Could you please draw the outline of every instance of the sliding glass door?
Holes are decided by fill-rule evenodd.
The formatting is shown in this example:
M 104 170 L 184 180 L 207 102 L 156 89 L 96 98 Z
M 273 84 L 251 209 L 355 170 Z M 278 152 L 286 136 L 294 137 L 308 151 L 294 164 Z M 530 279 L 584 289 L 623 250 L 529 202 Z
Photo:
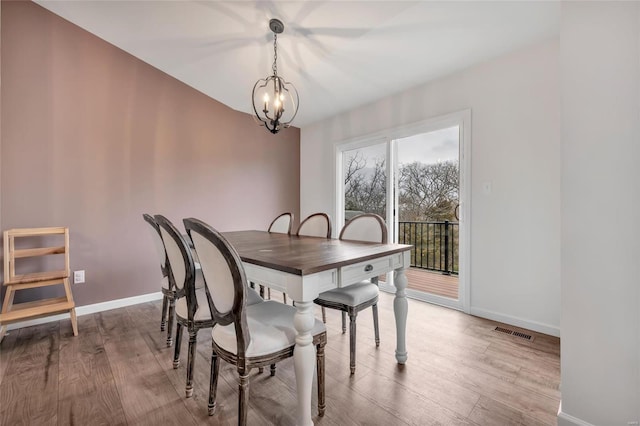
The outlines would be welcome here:
M 336 225 L 338 232 L 345 223 L 357 214 L 374 213 L 384 218 L 387 224 L 390 242 L 413 245 L 411 253 L 411 267 L 407 272 L 409 283 L 406 293 L 411 297 L 468 311 L 468 288 L 465 284 L 468 267 L 468 237 L 470 233 L 467 222 L 469 176 L 470 162 L 465 153 L 469 144 L 470 115 L 468 111 L 404 128 L 389 131 L 384 134 L 336 145 Z M 391 273 L 380 288 L 393 290 Z
M 409 287 L 420 298 L 431 301 L 438 300 L 441 304 L 456 305 L 459 298 L 459 196 L 460 182 L 459 151 L 460 127 L 457 125 L 393 140 L 397 154 L 394 169 L 397 199 L 396 204 L 397 237 L 396 242 L 413 246 L 411 254 L 411 267 L 407 272 Z

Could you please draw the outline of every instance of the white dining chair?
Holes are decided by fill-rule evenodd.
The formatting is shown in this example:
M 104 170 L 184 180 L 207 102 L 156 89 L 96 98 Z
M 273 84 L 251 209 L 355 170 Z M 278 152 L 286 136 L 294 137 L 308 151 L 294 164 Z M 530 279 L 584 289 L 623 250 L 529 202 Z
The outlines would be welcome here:
M 331 225 L 331 221 L 328 215 L 324 213 L 314 213 L 305 218 L 300 224 L 296 233 L 297 236 L 309 236 L 325 238 L 330 238 L 332 229 Z
M 189 338 L 186 385 L 185 392 L 187 399 L 193 395 L 193 376 L 196 353 L 196 347 L 197 335 L 200 329 L 213 327 L 214 323 L 208 304 L 204 282 L 203 287 L 196 289 L 197 276 L 203 277 L 201 269 L 196 270 L 192 251 L 184 237 L 168 219 L 161 215 L 156 215 L 155 220 L 158 225 L 167 256 L 167 272 L 171 287 L 175 289 L 176 338 L 173 365 L 174 369 L 179 367 L 180 359 L 180 352 L 183 327 L 187 328 Z M 254 290 L 247 289 L 248 304 L 257 304 L 264 301 Z
M 167 338 L 166 343 L 169 348 L 172 344 L 173 340 L 173 328 L 175 313 L 176 289 L 171 283 L 168 277 L 168 262 L 160 229 L 154 217 L 145 213 L 142 218 L 149 224 L 150 234 L 156 250 L 162 275 L 161 286 L 161 291 L 163 295 L 162 317 L 160 327 L 161 331 L 167 330 Z M 196 270 L 196 289 L 203 289 L 204 283 L 199 265 L 194 257 Z
M 297 236 L 308 236 L 324 238 L 331 238 L 332 227 L 330 217 L 324 213 L 315 213 L 306 217 L 300 224 L 296 233 Z M 326 323 L 326 312 L 324 307 L 322 307 L 322 314 L 323 322 Z M 285 296 L 285 304 L 286 302 L 286 294 Z
M 342 332 L 346 333 L 346 317 L 348 313 L 350 320 L 350 366 L 351 374 L 355 374 L 356 360 L 356 320 L 358 312 L 371 306 L 373 311 L 375 342 L 377 348 L 380 342 L 379 335 L 377 302 L 379 293 L 377 277 L 357 283 L 323 292 L 313 302 L 325 308 L 336 309 L 342 311 Z M 339 236 L 340 240 L 387 243 L 387 228 L 382 218 L 374 214 L 361 214 L 351 219 L 343 228 Z
M 288 211 L 287 213 L 283 213 L 275 218 L 270 225 L 267 232 L 274 233 L 279 233 L 290 234 L 292 226 L 294 215 Z
M 166 254 L 160 233 L 160 230 L 154 218 L 150 215 L 145 213 L 142 218 L 150 225 L 149 230 L 159 260 L 162 277 L 161 282 L 161 291 L 163 295 L 162 314 L 160 328 L 163 332 L 168 324 L 168 329 L 166 343 L 167 347 L 172 345 L 172 333 L 175 309 L 175 290 L 170 284 L 168 276 Z
M 279 215 L 273 220 L 268 228 L 268 233 L 277 233 L 290 234 L 291 232 L 294 216 L 291 212 L 287 212 Z M 259 286 L 260 296 L 264 298 L 265 296 L 265 286 L 260 284 Z M 267 299 L 271 300 L 271 289 L 267 287 Z M 283 293 L 284 303 L 287 303 L 286 293 Z M 254 288 L 254 283 L 250 283 L 251 288 Z
M 206 285 L 206 293 L 210 311 L 215 324 L 212 330 L 211 380 L 208 409 L 209 415 L 213 415 L 215 411 L 220 358 L 235 366 L 239 375 L 239 384 L 238 425 L 246 425 L 249 393 L 249 374 L 252 368 L 260 368 L 293 356 L 296 334 L 294 323 L 296 309 L 291 306 L 272 301 L 251 305 L 247 304 L 247 289 L 246 278 L 242 262 L 237 252 L 221 234 L 207 224 L 197 219 L 190 218 L 183 221 L 186 229 L 193 242 L 200 259 Z M 315 320 L 311 333 L 316 350 L 318 397 L 318 408 L 320 416 L 324 415 L 325 406 L 324 379 L 324 349 L 326 342 L 326 329 L 322 322 Z

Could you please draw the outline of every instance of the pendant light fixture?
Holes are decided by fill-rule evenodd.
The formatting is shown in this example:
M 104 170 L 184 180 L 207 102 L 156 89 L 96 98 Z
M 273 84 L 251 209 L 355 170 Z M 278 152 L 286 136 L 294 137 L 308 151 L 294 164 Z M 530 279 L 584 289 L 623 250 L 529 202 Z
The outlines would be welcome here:
M 277 36 L 284 31 L 284 25 L 279 19 L 270 19 L 269 26 L 274 35 L 274 59 L 272 67 L 272 75 L 257 81 L 253 87 L 252 96 L 252 101 L 255 117 L 258 121 L 260 125 L 265 126 L 270 132 L 274 134 L 278 133 L 281 129 L 289 127 L 296 115 L 298 110 L 299 100 L 297 91 L 293 85 L 285 81 L 284 78 L 278 75 L 277 64 Z

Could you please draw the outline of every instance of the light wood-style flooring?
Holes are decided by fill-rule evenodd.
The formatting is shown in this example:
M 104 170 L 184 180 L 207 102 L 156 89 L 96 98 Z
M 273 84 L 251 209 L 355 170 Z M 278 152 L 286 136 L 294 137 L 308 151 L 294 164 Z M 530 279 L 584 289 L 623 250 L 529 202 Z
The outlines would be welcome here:
M 325 417 L 314 417 L 314 423 L 322 425 L 555 425 L 559 399 L 560 359 L 559 339 L 535 333 L 533 342 L 494 331 L 497 323 L 410 299 L 407 331 L 408 363 L 403 368 L 394 363 L 395 333 L 392 295 L 380 294 L 381 347 L 375 348 L 371 310 L 365 310 L 358 315 L 357 370 L 354 376 L 349 375 L 349 337 L 341 333 L 339 311 L 327 310 L 326 384 L 327 408 Z M 210 335 L 206 329 L 199 333 L 193 398 L 184 398 L 187 347 L 184 337 L 181 367 L 174 371 L 171 361 L 173 349 L 165 347 L 165 333 L 159 330 L 161 302 L 154 302 L 78 317 L 79 337 L 73 337 L 69 320 L 11 331 L 0 344 L 0 425 L 234 425 L 237 421 L 237 373 L 222 361 L 217 413 L 212 417 L 207 416 L 207 404 L 210 358 Z M 294 425 L 295 385 L 293 363 L 291 359 L 278 364 L 276 377 L 251 371 L 249 425 Z M 315 404 L 311 413 L 318 413 Z

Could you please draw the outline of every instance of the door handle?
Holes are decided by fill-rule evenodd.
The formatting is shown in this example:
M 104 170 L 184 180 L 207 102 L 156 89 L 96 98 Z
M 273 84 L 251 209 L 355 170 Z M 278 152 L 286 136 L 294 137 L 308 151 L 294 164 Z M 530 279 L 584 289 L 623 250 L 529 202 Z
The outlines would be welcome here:
M 369 264 L 365 266 L 364 270 L 365 272 L 369 272 L 373 270 L 373 266 L 370 264 Z

